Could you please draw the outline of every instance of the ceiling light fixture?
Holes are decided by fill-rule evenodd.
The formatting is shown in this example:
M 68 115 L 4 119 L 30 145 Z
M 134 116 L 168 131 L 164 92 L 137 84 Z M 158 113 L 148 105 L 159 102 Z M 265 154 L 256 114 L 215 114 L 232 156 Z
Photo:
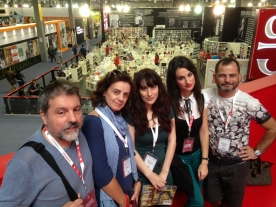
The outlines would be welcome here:
M 215 5 L 214 12 L 215 15 L 220 15 L 224 13 L 225 9 L 225 7 L 221 5 L 217 5 L 216 7 Z
M 116 8 L 118 12 L 122 12 L 123 6 L 119 4 L 115 6 L 117 7 Z
M 106 13 L 110 13 L 111 12 L 111 8 L 107 5 L 108 6 L 105 6 L 104 10 Z
M 185 7 L 185 11 L 191 11 L 191 8 L 189 4 L 188 3 Z
M 123 11 L 126 13 L 129 12 L 130 8 L 128 5 L 124 5 L 123 7 Z
M 86 4 L 85 3 L 82 7 L 81 6 L 79 11 L 81 16 L 84 17 L 88 17 L 90 15 L 90 11 L 88 5 Z
M 131 7 L 126 4 L 118 4 L 117 3 L 116 8 L 118 12 L 123 12 L 125 13 L 129 12 L 130 8 Z
M 198 4 L 198 5 L 195 6 L 194 12 L 197 14 L 201 13 L 202 11 L 202 6 Z

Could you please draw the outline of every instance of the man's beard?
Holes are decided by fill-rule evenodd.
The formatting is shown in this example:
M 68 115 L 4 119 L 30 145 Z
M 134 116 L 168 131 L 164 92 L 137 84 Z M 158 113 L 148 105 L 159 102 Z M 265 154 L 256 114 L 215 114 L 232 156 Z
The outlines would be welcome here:
M 225 92 L 230 92 L 236 90 L 237 86 L 238 88 L 239 83 L 233 84 L 233 87 L 231 88 L 226 88 L 222 85 L 221 84 L 217 84 L 217 87 L 221 90 Z
M 59 133 L 52 132 L 54 131 L 50 129 L 52 128 L 48 126 L 47 127 L 47 128 L 50 134 L 54 136 L 53 137 L 67 141 L 74 141 L 78 136 L 80 130 L 80 126 L 79 123 L 75 122 L 73 123 L 68 123 L 63 127 Z M 66 128 L 67 129 L 73 127 L 78 127 L 75 130 L 70 132 L 66 132 Z

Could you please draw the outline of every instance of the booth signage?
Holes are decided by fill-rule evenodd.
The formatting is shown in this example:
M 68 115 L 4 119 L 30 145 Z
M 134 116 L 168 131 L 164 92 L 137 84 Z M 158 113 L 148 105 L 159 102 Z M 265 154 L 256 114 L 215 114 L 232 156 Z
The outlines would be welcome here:
M 264 77 L 270 75 L 276 74 L 276 60 L 275 56 L 276 50 L 276 9 L 259 9 L 259 16 L 257 25 L 256 29 L 256 33 L 254 42 L 254 46 L 252 52 L 251 62 L 249 74 L 248 79 L 256 79 Z
M 79 26 L 76 27 L 77 31 L 77 34 L 82 34 L 83 32 L 83 28 L 82 28 Z
M 85 41 L 84 36 L 84 30 L 82 25 L 83 19 L 81 18 L 77 18 L 79 19 L 75 19 L 75 23 L 76 27 L 75 26 L 76 31 L 76 35 L 77 41 L 76 43 L 81 43 Z

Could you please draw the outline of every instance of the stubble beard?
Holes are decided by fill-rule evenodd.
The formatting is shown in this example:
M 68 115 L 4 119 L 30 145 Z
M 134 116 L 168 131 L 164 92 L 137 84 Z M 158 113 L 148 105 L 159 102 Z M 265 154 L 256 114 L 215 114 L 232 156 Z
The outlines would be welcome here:
M 234 84 L 232 88 L 229 89 L 224 87 L 223 85 L 219 84 L 217 84 L 217 87 L 222 91 L 227 92 L 231 92 L 236 90 L 239 84 L 239 83 L 235 84 Z
M 68 141 L 70 142 L 75 140 L 78 136 L 80 130 L 80 126 L 79 123 L 75 122 L 76 123 L 68 123 L 61 129 L 59 133 L 55 133 L 51 128 L 51 127 L 48 126 L 47 128 L 50 134 L 51 134 L 56 138 L 63 140 Z M 77 127 L 74 131 L 70 132 L 66 132 L 66 128 L 67 129 L 71 127 L 73 126 Z

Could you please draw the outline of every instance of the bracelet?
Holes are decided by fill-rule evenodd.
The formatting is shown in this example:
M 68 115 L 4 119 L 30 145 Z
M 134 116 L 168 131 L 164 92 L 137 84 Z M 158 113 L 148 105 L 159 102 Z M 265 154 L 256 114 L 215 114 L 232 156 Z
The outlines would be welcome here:
M 209 158 L 204 158 L 203 156 L 202 160 L 209 160 Z

